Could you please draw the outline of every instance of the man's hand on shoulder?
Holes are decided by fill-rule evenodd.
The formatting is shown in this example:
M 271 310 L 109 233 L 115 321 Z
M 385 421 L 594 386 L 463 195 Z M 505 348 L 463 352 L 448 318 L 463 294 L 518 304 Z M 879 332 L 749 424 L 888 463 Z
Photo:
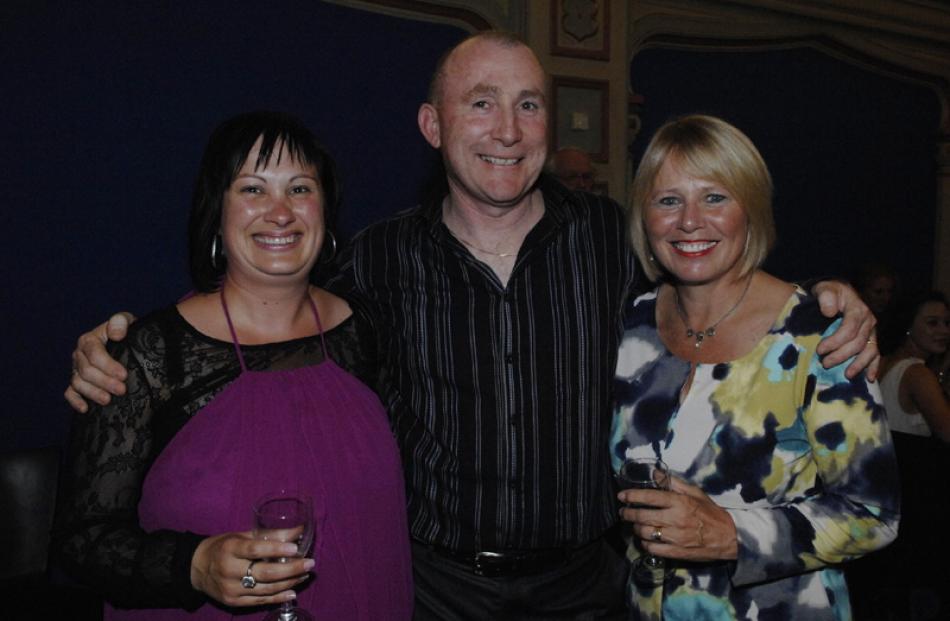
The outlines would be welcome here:
M 79 337 L 76 349 L 72 352 L 73 368 L 70 383 L 63 395 L 71 407 L 80 412 L 85 412 L 89 409 L 86 399 L 102 405 L 108 405 L 112 395 L 121 395 L 125 393 L 126 369 L 108 354 L 105 345 L 109 340 L 120 341 L 126 337 L 129 326 L 136 318 L 130 313 L 121 312 L 114 315 L 106 322 Z
M 818 354 L 822 356 L 822 364 L 827 368 L 833 367 L 851 358 L 855 357 L 846 370 L 846 377 L 853 378 L 863 370 L 867 369 L 867 378 L 871 381 L 876 380 L 880 357 L 875 334 L 876 319 L 854 289 L 846 283 L 832 280 L 825 280 L 816 284 L 811 290 L 818 300 L 822 314 L 829 318 L 842 314 L 842 322 L 835 332 L 821 341 L 817 349 Z

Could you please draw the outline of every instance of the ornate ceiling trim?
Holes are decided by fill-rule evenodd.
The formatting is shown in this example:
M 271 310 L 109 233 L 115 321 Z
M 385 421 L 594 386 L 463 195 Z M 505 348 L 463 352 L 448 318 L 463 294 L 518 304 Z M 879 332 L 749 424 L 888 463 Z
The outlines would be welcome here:
M 629 16 L 628 60 L 641 50 L 653 47 L 688 49 L 763 50 L 808 46 L 821 51 L 843 61 L 886 76 L 932 89 L 941 102 L 941 132 L 950 135 L 950 9 L 926 2 L 901 0 L 882 0 L 869 9 L 868 4 L 858 0 L 795 0 L 737 0 L 730 2 L 710 0 L 640 0 L 631 9 Z
M 493 29 L 512 31 L 523 35 L 526 31 L 526 13 L 525 0 L 448 0 L 434 1 L 412 0 L 325 0 L 333 3 L 360 9 L 411 19 L 453 24 L 471 32 Z
M 638 51 L 653 48 L 697 50 L 707 50 L 712 49 L 726 51 L 758 51 L 807 47 L 819 50 L 829 55 L 847 62 L 895 79 L 941 90 L 950 90 L 950 79 L 905 67 L 844 44 L 836 39 L 825 35 L 735 39 L 727 39 L 710 37 L 706 38 L 669 34 L 671 35 L 656 35 L 642 42 Z

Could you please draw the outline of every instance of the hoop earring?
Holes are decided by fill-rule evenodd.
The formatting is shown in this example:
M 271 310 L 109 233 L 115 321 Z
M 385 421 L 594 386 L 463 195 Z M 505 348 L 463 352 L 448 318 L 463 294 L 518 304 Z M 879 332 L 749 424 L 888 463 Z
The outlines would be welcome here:
M 325 230 L 325 240 L 329 237 L 330 244 L 330 248 L 328 256 L 321 256 L 320 262 L 331 262 L 335 258 L 337 251 L 337 242 L 331 230 Z M 325 254 L 326 245 L 321 250 L 321 255 Z
M 219 242 L 221 238 L 220 234 L 216 234 L 213 238 L 211 246 L 211 265 L 213 269 L 219 269 L 219 264 L 223 256 L 223 241 Z

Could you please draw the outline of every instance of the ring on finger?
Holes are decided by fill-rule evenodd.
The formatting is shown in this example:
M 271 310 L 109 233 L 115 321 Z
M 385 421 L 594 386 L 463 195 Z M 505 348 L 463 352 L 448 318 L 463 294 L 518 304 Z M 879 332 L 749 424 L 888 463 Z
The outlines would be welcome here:
M 247 568 L 245 575 L 241 579 L 241 584 L 244 588 L 248 589 L 252 589 L 256 586 L 257 582 L 255 578 L 253 577 L 252 572 L 253 565 L 255 564 L 256 560 L 251 560 Z
M 653 532 L 651 535 L 651 540 L 655 542 L 662 542 L 662 527 L 655 527 Z

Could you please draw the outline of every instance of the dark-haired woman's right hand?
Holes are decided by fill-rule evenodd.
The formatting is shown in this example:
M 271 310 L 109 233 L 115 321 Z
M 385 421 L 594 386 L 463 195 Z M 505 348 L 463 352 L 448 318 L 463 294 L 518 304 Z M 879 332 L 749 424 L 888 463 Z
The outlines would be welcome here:
M 251 532 L 224 534 L 207 538 L 200 543 L 193 556 L 191 568 L 191 581 L 193 587 L 219 602 L 228 606 L 242 607 L 275 604 L 291 601 L 297 597 L 292 589 L 310 577 L 309 571 L 314 567 L 313 559 L 296 557 L 297 544 L 254 538 Z M 248 587 L 244 580 L 249 573 L 253 580 Z M 265 560 L 284 558 L 285 562 L 273 562 Z

